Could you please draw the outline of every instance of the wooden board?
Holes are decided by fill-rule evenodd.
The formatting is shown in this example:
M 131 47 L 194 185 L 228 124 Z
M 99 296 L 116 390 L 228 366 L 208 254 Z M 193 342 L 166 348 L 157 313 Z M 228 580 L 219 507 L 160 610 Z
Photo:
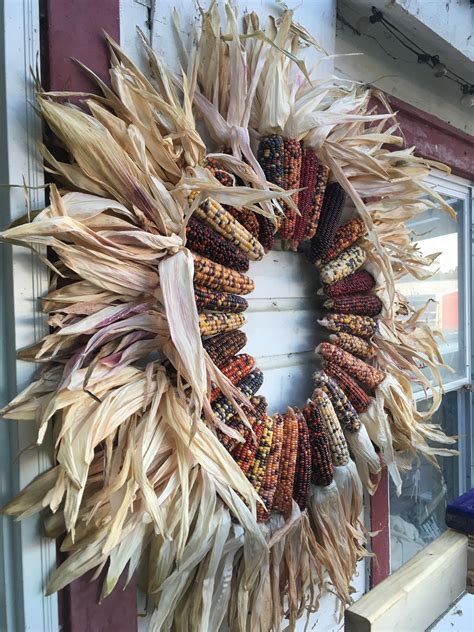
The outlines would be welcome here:
M 345 623 L 345 632 L 422 632 L 436 620 L 465 589 L 466 585 L 467 557 L 467 537 L 454 531 L 449 530 L 416 555 L 396 572 L 364 596 L 346 612 Z

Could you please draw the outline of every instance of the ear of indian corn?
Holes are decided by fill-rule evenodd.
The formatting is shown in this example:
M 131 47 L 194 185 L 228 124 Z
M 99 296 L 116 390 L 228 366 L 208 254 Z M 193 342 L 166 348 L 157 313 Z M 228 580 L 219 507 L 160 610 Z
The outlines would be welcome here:
M 329 337 L 330 342 L 335 345 L 356 356 L 367 359 L 373 358 L 375 354 L 375 349 L 371 344 L 362 338 L 348 333 L 340 333 L 338 334 L 331 334 Z
M 247 343 L 247 337 L 245 333 L 241 331 L 234 331 L 226 333 L 220 334 L 203 341 L 203 345 L 206 351 L 209 355 L 214 363 L 219 369 L 227 363 L 228 359 L 238 353 Z
M 297 189 L 300 187 L 300 178 L 302 158 L 301 142 L 295 139 L 284 138 L 284 153 L 283 168 L 284 172 L 283 181 L 283 186 L 286 190 Z M 297 214 L 296 210 L 292 209 L 283 202 L 285 216 L 282 222 L 279 230 L 281 238 L 287 240 L 291 240 L 295 229 Z M 292 196 L 294 202 L 298 206 L 299 198 L 299 192 L 295 192 Z
M 248 354 L 241 354 L 230 358 L 226 364 L 221 368 L 222 373 L 230 380 L 232 384 L 236 385 L 239 381 L 245 377 L 251 372 L 255 365 L 255 361 L 253 357 Z M 219 388 L 212 388 L 210 400 L 212 403 L 222 394 Z
M 250 417 L 249 420 L 252 425 L 253 434 L 249 433 L 243 443 L 240 443 L 232 450 L 231 455 L 244 473 L 247 474 L 252 466 L 257 450 L 265 428 L 266 417 L 258 419 L 254 417 Z
M 333 182 L 327 185 L 316 232 L 311 242 L 311 251 L 310 258 L 313 263 L 322 257 L 326 253 L 335 234 L 341 218 L 345 200 L 345 193 L 339 182 Z
M 311 206 L 305 230 L 304 240 L 311 240 L 317 231 L 321 210 L 329 175 L 329 168 L 319 163 L 317 179 L 311 202 Z
M 347 443 L 340 424 L 336 414 L 329 398 L 322 390 L 316 389 L 313 394 L 313 401 L 317 406 L 328 433 L 333 463 L 335 466 L 346 465 L 349 461 L 349 453 Z
M 379 315 L 383 307 L 383 303 L 377 296 L 369 294 L 353 294 L 355 295 L 342 296 L 334 298 L 328 299 L 324 302 L 324 307 L 332 311 L 340 313 L 374 316 Z
M 273 509 L 286 515 L 291 510 L 298 448 L 298 420 L 293 410 L 290 407 L 284 417 L 284 429 L 283 433 L 284 437 L 277 488 L 274 496 Z
M 327 342 L 322 342 L 316 350 L 327 362 L 331 362 L 339 366 L 365 386 L 370 389 L 374 389 L 382 382 L 385 377 L 384 372 L 377 368 L 370 365 L 358 358 L 338 347 Z
M 249 268 L 249 258 L 245 253 L 205 224 L 194 217 L 190 217 L 186 229 L 186 244 L 189 249 L 198 254 L 206 257 L 215 262 L 245 273 Z
M 354 273 L 359 268 L 362 266 L 366 259 L 366 251 L 358 245 L 355 245 L 344 251 L 335 259 L 326 264 L 321 268 L 320 273 L 321 281 L 325 284 L 332 284 Z
M 298 421 L 298 451 L 296 465 L 295 479 L 293 493 L 293 498 L 300 508 L 301 511 L 305 511 L 311 478 L 312 463 L 311 450 L 308 427 L 304 416 L 301 411 L 297 411 L 296 414 Z
M 263 424 L 263 431 L 259 442 L 251 465 L 247 473 L 247 477 L 250 482 L 258 493 L 260 493 L 264 479 L 273 440 L 273 418 L 266 415 L 262 418 Z
M 311 211 L 313 198 L 318 176 L 319 161 L 314 151 L 308 148 L 303 150 L 299 185 L 302 190 L 299 193 L 299 202 L 298 204 L 300 215 L 296 217 L 295 227 L 292 239 L 292 246 L 295 250 L 299 243 L 304 237 L 307 224 Z
M 371 338 L 377 330 L 377 322 L 372 318 L 368 316 L 361 316 L 349 314 L 338 314 L 328 313 L 325 318 L 318 320 L 319 324 L 325 327 L 329 330 L 336 333 L 348 333 L 365 338 Z
M 351 246 L 360 238 L 367 233 L 364 221 L 360 218 L 351 218 L 337 229 L 332 240 L 329 245 L 324 255 L 316 262 L 318 266 L 323 265 L 336 258 L 345 250 Z
M 257 157 L 268 182 L 283 187 L 284 168 L 283 164 L 284 160 L 284 143 L 283 139 L 280 135 L 272 134 L 262 138 L 259 145 Z M 258 238 L 266 253 L 271 249 L 274 243 L 274 235 L 275 229 L 272 221 L 268 218 L 261 215 L 257 215 L 257 219 L 259 226 Z
M 335 380 L 324 372 L 318 371 L 313 376 L 315 386 L 327 394 L 330 399 L 343 430 L 353 433 L 360 431 L 361 423 L 358 414 L 346 395 Z
M 238 414 L 232 406 L 228 416 L 219 414 L 220 419 L 228 426 L 238 432 L 244 440 L 250 432 L 247 425 L 243 422 Z M 259 419 L 265 417 L 267 410 L 267 402 L 265 397 L 259 396 L 250 398 L 251 408 L 244 406 L 244 412 L 251 418 Z M 217 435 L 224 446 L 230 453 L 239 443 L 236 439 L 224 433 L 219 429 L 217 429 Z
M 264 380 L 264 376 L 262 371 L 257 368 L 244 378 L 238 383 L 237 388 L 241 391 L 244 396 L 250 397 L 256 393 L 262 385 Z
M 246 209 L 241 209 L 228 205 L 224 205 L 224 208 L 245 228 L 255 237 L 258 237 L 259 228 L 256 215 L 253 211 Z M 231 187 L 236 185 L 236 181 L 235 177 L 223 169 L 219 167 L 219 162 L 214 159 L 208 160 L 209 164 L 208 167 L 219 182 L 224 186 Z
M 356 272 L 336 282 L 329 284 L 325 284 L 317 293 L 323 293 L 330 298 L 334 298 L 342 296 L 357 294 L 363 292 L 367 292 L 373 289 L 376 283 L 374 277 L 367 270 L 357 270 Z
M 251 278 L 230 268 L 214 262 L 200 255 L 194 255 L 194 281 L 197 285 L 241 295 L 250 293 L 256 288 Z
M 235 313 L 239 313 L 245 311 L 248 307 L 248 302 L 241 296 L 234 294 L 209 289 L 195 285 L 194 290 L 197 308 L 199 312 L 204 311 L 215 311 Z
M 333 481 L 333 465 L 329 438 L 327 430 L 321 418 L 318 407 L 310 399 L 302 411 L 307 424 L 311 449 L 311 459 L 312 467 L 311 480 L 315 485 L 322 486 L 327 486 Z
M 263 481 L 260 491 L 261 500 L 264 502 L 265 508 L 257 504 L 257 520 L 261 522 L 267 520 L 273 507 L 273 500 L 277 487 L 283 443 L 284 420 L 281 415 L 277 414 L 273 416 L 273 438 L 271 448 Z
M 363 389 L 356 383 L 348 373 L 339 366 L 333 362 L 329 361 L 324 363 L 324 371 L 337 382 L 353 406 L 356 411 L 360 414 L 364 412 L 368 409 L 370 403 L 370 399 Z
M 224 313 L 206 313 L 208 312 L 199 314 L 199 323 L 200 331 L 202 336 L 212 336 L 219 333 L 227 332 L 241 328 L 246 322 L 245 318 L 242 314 Z
M 262 138 L 259 144 L 257 155 L 258 162 L 261 166 L 267 180 L 269 182 L 277 185 L 283 188 L 284 164 L 284 143 L 283 139 L 280 135 L 272 134 Z
M 215 201 L 208 198 L 194 211 L 194 216 L 207 224 L 214 230 L 243 251 L 251 260 L 258 260 L 262 258 L 265 253 L 263 248 L 259 241 L 230 214 L 222 205 Z

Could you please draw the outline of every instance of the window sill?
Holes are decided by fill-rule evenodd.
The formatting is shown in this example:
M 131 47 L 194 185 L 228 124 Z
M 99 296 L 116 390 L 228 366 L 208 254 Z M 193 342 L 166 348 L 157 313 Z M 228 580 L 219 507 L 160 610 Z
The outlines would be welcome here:
M 406 632 L 421 632 L 434 623 L 466 589 L 468 537 L 451 530 L 449 530 L 417 554 L 397 571 L 364 596 L 347 611 L 345 617 L 345 632 L 385 632 L 399 630 Z

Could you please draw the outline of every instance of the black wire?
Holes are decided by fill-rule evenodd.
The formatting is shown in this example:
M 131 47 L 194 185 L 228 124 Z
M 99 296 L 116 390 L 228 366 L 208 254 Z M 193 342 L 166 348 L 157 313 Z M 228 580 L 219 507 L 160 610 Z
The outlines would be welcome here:
M 430 58 L 426 62 L 430 68 L 434 68 L 434 64 L 431 60 L 435 57 L 431 55 L 388 20 L 384 17 L 379 21 L 383 25 L 393 38 L 397 40 L 400 44 L 419 58 L 421 54 Z M 471 83 L 444 65 L 446 69 L 446 73 L 443 77 L 456 83 L 462 87 L 472 85 Z M 339 11 L 337 13 L 337 17 L 343 24 L 347 26 L 356 34 L 360 36 L 363 34 L 345 19 Z M 371 35 L 367 35 L 368 38 L 374 39 L 383 51 L 394 60 L 399 60 L 395 56 L 388 52 L 378 40 L 378 39 Z M 404 41 L 397 33 L 399 34 L 419 50 L 415 50 Z M 449 76 L 450 73 L 453 77 Z

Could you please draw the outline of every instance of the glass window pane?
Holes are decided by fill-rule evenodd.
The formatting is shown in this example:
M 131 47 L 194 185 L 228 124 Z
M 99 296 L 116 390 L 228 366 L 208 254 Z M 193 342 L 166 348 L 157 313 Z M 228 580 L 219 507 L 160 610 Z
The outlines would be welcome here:
M 432 208 L 421 214 L 409 224 L 423 256 L 440 253 L 432 267 L 434 275 L 428 279 L 420 281 L 410 276 L 404 277 L 397 286 L 402 294 L 408 298 L 414 309 L 418 309 L 430 301 L 425 312 L 425 318 L 432 328 L 442 332 L 445 339 L 438 342 L 444 361 L 454 371 L 442 370 L 444 384 L 466 377 L 466 366 L 464 337 L 465 313 L 465 294 L 463 290 L 463 256 L 465 200 L 453 196 L 443 195 L 457 213 L 457 219 L 453 219 L 439 207 Z
M 390 532 L 391 554 L 391 572 L 393 572 L 412 557 L 416 553 L 440 535 L 445 529 L 445 512 L 447 501 L 459 496 L 459 457 L 437 457 L 442 469 L 438 469 L 421 456 L 418 466 L 414 464 L 413 469 L 402 475 L 403 485 L 401 495 L 397 498 L 394 487 L 391 483 L 390 496 Z M 440 424 L 448 435 L 456 435 L 458 431 L 458 414 L 463 414 L 458 409 L 458 391 L 452 391 L 444 396 L 441 406 L 432 419 L 433 423 Z M 429 405 L 429 399 L 418 404 L 419 410 L 426 410 Z

